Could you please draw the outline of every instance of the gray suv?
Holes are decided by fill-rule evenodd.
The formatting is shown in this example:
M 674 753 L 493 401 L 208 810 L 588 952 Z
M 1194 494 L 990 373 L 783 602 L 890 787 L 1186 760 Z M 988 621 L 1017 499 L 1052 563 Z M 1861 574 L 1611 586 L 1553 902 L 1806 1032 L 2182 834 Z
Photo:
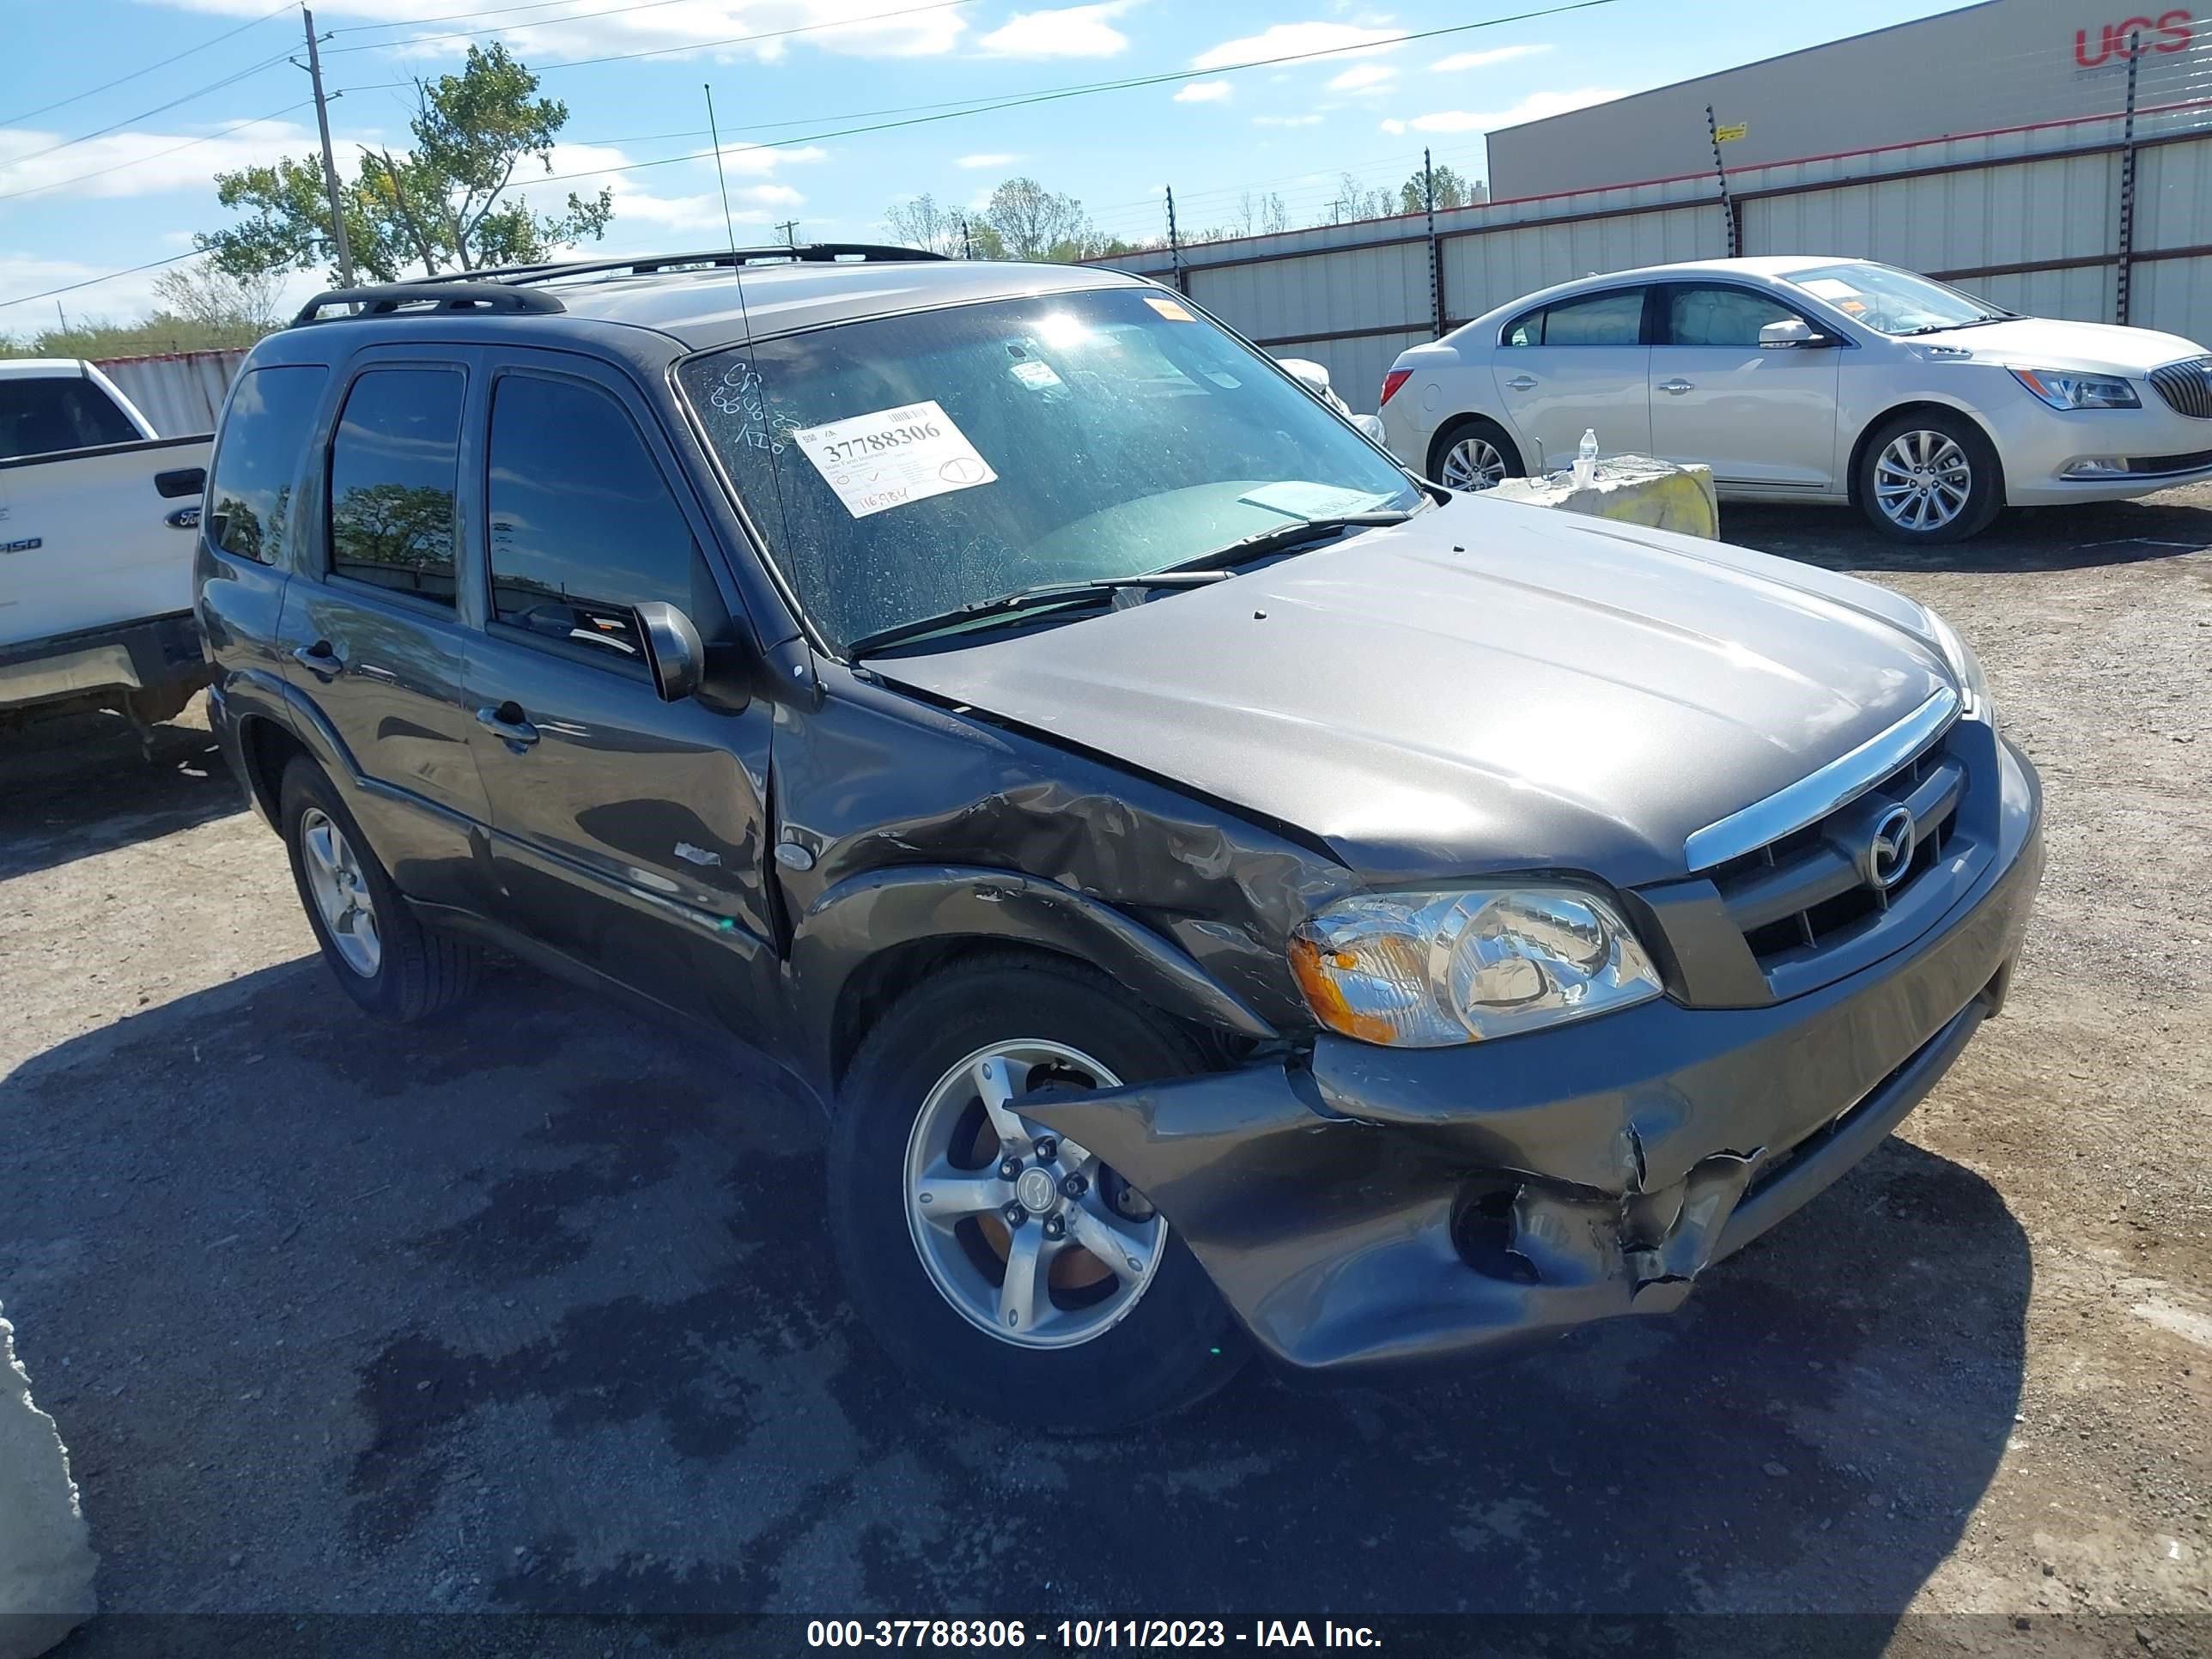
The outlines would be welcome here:
M 2036 774 L 2002 736 L 1973 655 L 1935 614 L 1884 589 L 1729 547 L 1449 493 L 1417 480 L 1277 366 L 1172 289 L 1101 270 L 945 262 L 892 249 L 823 247 L 557 265 L 323 295 L 252 353 L 222 420 L 198 560 L 198 609 L 215 664 L 212 725 L 254 805 L 286 840 L 301 899 L 337 981 L 372 1015 L 416 1020 L 465 996 L 486 945 L 767 1050 L 831 1113 L 826 1212 L 859 1316 L 906 1366 L 979 1411 L 1096 1430 L 1176 1408 L 1225 1383 L 1249 1353 L 1328 1373 L 1503 1353 L 1594 1319 L 1674 1308 L 1695 1277 L 1832 1183 L 1905 1116 L 2002 1001 L 2041 866 Z

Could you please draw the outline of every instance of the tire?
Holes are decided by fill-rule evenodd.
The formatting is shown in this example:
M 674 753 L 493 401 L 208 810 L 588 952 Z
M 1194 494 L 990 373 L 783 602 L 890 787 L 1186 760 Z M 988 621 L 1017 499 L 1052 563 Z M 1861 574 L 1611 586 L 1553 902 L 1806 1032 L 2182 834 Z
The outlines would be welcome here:
M 1858 503 L 1872 527 L 1887 538 L 1906 544 L 1945 544 L 1967 539 L 1984 531 L 2004 504 L 2002 467 L 1994 447 L 1973 420 L 1947 410 L 1909 410 L 1881 423 L 1863 445 L 1854 483 Z
M 1125 1084 L 1198 1072 L 1202 1056 L 1188 1036 L 1080 964 L 1018 954 L 994 954 L 957 965 L 908 993 L 876 1024 L 857 1053 L 841 1091 L 829 1150 L 830 1226 L 851 1299 L 869 1330 L 898 1363 L 955 1403 L 999 1420 L 1068 1433 L 1108 1432 L 1188 1407 L 1228 1383 L 1249 1356 L 1246 1338 L 1198 1262 L 1164 1220 L 1148 1278 L 1117 1274 L 1062 1292 L 1060 1265 L 1044 1270 L 1045 1299 L 1025 1343 L 996 1333 L 1005 1291 L 988 1289 L 994 1250 L 1003 1281 L 1007 1251 L 1046 1249 L 1057 1214 L 1009 1230 L 995 1211 L 977 1212 L 939 1233 L 908 1195 L 926 1189 L 928 1177 L 914 1174 L 935 1125 L 956 1120 L 982 1129 L 981 1162 L 955 1163 L 976 1171 L 975 1190 L 993 1192 L 1005 1146 L 988 1128 L 964 1064 L 996 1045 L 1042 1044 L 1075 1051 Z M 1090 1203 L 1101 1214 L 1110 1195 L 1121 1216 L 1149 1206 L 1096 1160 Z M 967 1313 L 940 1279 L 945 1266 L 925 1266 L 925 1250 L 981 1292 Z M 1065 1263 L 1078 1279 L 1099 1268 L 1101 1258 L 1077 1248 Z M 1056 1306 L 1063 1295 L 1095 1299 L 1070 1312 Z M 1028 1071 L 1030 1087 L 1051 1068 L 1047 1062 Z M 964 1090 L 971 1103 L 931 1107 L 932 1100 L 957 1101 Z M 1024 1171 L 1042 1166 L 1031 1145 Z
M 1430 477 L 1450 489 L 1479 490 L 1490 489 L 1504 478 L 1526 477 L 1526 468 L 1516 443 L 1497 422 L 1483 416 L 1465 416 L 1450 422 L 1432 444 Z M 1454 482 L 1446 473 L 1461 471 L 1463 478 L 1487 477 L 1487 482 Z M 1503 470 L 1492 474 L 1490 462 Z
M 343 989 L 367 1012 L 392 1023 L 410 1023 L 438 1014 L 459 1004 L 475 988 L 482 954 L 470 944 L 422 926 L 392 883 L 323 770 L 303 756 L 288 764 L 280 786 L 280 821 L 299 896 L 327 965 Z M 335 927 L 325 913 L 329 872 L 335 864 L 349 878 L 356 919 L 353 925 Z M 363 948 L 362 911 L 374 937 L 373 956 Z

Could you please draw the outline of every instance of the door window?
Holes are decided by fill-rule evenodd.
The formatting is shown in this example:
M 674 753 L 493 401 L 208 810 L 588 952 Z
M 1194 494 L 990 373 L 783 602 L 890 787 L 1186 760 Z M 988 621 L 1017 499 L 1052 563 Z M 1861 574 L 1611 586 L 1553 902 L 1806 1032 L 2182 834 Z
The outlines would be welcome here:
M 1748 290 L 1731 287 L 1678 288 L 1670 290 L 1668 339 L 1672 345 L 1758 349 L 1760 329 L 1768 324 L 1795 319 L 1799 314 L 1774 301 Z
M 1558 346 L 1637 346 L 1642 341 L 1644 293 L 1642 289 L 1608 292 L 1561 302 L 1521 319 L 1510 325 L 1505 337 L 1507 344 Z
M 139 441 L 141 434 L 101 388 L 80 374 L 70 376 L 0 376 L 0 460 Z
M 330 570 L 337 574 L 451 606 L 454 604 L 455 491 L 465 379 L 458 370 L 431 368 L 370 369 L 353 383 L 330 455 Z
M 630 608 L 647 601 L 666 601 L 700 620 L 717 607 L 699 589 L 707 580 L 690 526 L 630 416 L 611 396 L 576 381 L 508 374 L 495 385 L 490 424 L 488 487 L 492 611 L 495 620 L 538 637 L 587 647 L 623 661 L 643 661 Z
M 205 521 L 210 543 L 223 551 L 269 565 L 281 561 L 291 489 L 308 429 L 329 372 L 322 366 L 285 366 L 252 369 L 240 378 L 225 413 L 220 448 L 206 499 L 210 505 Z

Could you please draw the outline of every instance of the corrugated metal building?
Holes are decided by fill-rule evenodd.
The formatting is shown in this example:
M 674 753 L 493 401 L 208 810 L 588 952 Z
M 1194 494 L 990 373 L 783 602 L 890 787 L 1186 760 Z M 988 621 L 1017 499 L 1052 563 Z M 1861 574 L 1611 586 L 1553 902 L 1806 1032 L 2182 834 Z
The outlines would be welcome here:
M 2192 48 L 2212 43 L 2212 6 L 2127 5 L 2126 0 L 1986 0 L 1963 9 L 1780 56 L 1486 135 L 1492 195 L 1504 198 L 1560 194 L 1597 187 L 1626 178 L 1712 173 L 1714 152 L 1705 109 L 1721 130 L 1744 129 L 1722 146 L 1729 169 L 2104 112 L 2120 106 L 2134 39 L 2138 101 L 2154 106 L 2203 95 L 2203 53 Z
M 247 354 L 242 349 L 145 356 L 100 360 L 97 365 L 131 399 L 162 437 L 187 436 L 211 432 L 230 384 Z

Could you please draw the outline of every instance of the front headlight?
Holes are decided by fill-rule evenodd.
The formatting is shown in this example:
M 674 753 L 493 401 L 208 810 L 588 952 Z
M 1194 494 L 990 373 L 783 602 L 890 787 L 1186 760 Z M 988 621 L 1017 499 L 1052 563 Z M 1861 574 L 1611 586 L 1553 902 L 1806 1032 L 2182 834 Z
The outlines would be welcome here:
M 1631 930 L 1606 901 L 1580 888 L 1534 885 L 1513 888 L 1382 893 L 1350 897 L 1315 914 L 1294 930 L 1288 951 L 1294 975 L 1314 1014 L 1330 1030 L 1372 1043 L 1404 1047 L 1439 1047 L 1505 1036 L 1629 1006 L 1662 994 L 1660 979 Z
M 2026 388 L 2048 405 L 2061 410 L 2139 408 L 2139 398 L 2130 382 L 2124 378 L 2057 370 L 2014 368 L 2009 371 Z
M 1960 685 L 1964 717 L 1985 719 L 1993 725 L 1995 721 L 1994 708 L 1983 670 L 1974 652 L 1940 615 L 1932 609 L 1923 606 L 1923 613 L 1948 663 Z

